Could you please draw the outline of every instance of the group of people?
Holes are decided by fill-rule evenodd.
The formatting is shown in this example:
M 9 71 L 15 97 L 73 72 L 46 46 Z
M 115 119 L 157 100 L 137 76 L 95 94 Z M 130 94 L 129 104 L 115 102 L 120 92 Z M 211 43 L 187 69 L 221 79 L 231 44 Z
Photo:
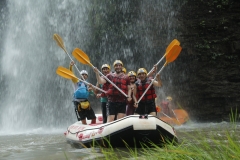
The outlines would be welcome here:
M 83 82 L 76 79 L 72 79 L 74 86 L 74 97 L 73 101 L 76 114 L 79 121 L 81 120 L 83 124 L 87 124 L 86 122 L 86 118 L 92 120 L 92 123 L 96 123 L 96 117 L 94 112 L 88 100 L 89 94 L 95 94 L 99 99 L 100 97 L 102 111 L 103 123 L 109 122 L 122 118 L 127 115 L 137 114 L 140 115 L 152 115 L 156 116 L 156 108 L 155 99 L 157 96 L 154 87 L 161 87 L 162 83 L 159 74 L 156 75 L 156 79 L 153 79 L 152 75 L 156 72 L 157 66 L 155 65 L 153 70 L 149 74 L 145 68 L 138 68 L 137 73 L 133 71 L 126 73 L 126 69 L 123 67 L 123 63 L 119 60 L 115 60 L 113 64 L 114 72 L 112 72 L 109 64 L 103 64 L 101 68 L 101 76 L 98 69 L 96 68 L 93 69 L 96 75 L 97 82 L 96 87 L 91 86 L 93 85 L 87 85 Z M 80 73 L 84 81 L 86 81 L 88 77 L 87 71 L 83 70 Z M 72 72 L 72 67 L 74 64 L 74 62 L 70 62 L 70 69 Z M 96 89 L 97 86 L 106 92 L 102 92 Z

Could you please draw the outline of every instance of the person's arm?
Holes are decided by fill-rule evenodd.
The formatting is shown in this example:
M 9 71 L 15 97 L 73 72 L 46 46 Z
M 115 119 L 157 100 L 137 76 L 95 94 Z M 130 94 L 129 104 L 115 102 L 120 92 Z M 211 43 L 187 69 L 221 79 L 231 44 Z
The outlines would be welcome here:
M 132 95 L 133 99 L 135 108 L 136 106 L 137 108 L 137 104 L 136 91 L 137 93 L 136 85 L 134 83 L 133 93 L 133 97 Z
M 160 74 L 157 74 L 156 80 L 154 80 L 153 85 L 157 87 L 161 87 L 162 85 L 161 79 L 160 78 Z
M 138 101 L 136 97 L 137 92 L 137 88 L 136 84 L 134 84 L 133 93 L 132 98 L 133 96 L 134 107 L 137 108 L 138 106 L 137 101 Z
M 154 73 L 155 74 L 157 70 L 157 65 L 154 65 L 154 69 L 150 72 L 148 73 L 148 77 L 153 77 Z
M 94 93 L 98 99 L 99 98 L 100 98 L 102 93 L 98 92 L 100 91 L 94 88 L 93 89 Z M 96 87 L 100 87 L 100 85 L 97 81 L 96 86 Z
M 75 62 L 71 61 L 69 67 L 69 69 L 72 73 L 73 71 L 73 67 L 74 63 Z M 72 78 L 72 81 L 75 85 L 78 81 L 78 79 L 74 78 Z
M 98 90 L 95 88 L 93 88 L 94 94 L 97 95 L 98 94 Z M 99 89 L 100 86 L 98 82 L 96 83 L 96 87 L 98 87 Z
M 96 67 L 95 66 L 94 71 L 96 75 L 97 82 L 100 84 L 102 84 L 106 83 L 106 80 L 102 77 L 100 75 Z
M 131 94 L 133 91 L 132 85 L 128 85 L 127 88 L 128 86 L 128 96 L 127 100 L 130 101 L 132 100 Z

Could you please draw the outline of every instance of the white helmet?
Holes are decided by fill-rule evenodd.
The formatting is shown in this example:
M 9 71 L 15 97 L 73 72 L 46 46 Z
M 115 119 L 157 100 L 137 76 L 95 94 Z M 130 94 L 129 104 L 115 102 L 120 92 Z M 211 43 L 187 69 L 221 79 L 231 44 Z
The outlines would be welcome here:
M 81 75 L 84 74 L 88 75 L 88 72 L 86 70 L 82 70 L 80 73 Z

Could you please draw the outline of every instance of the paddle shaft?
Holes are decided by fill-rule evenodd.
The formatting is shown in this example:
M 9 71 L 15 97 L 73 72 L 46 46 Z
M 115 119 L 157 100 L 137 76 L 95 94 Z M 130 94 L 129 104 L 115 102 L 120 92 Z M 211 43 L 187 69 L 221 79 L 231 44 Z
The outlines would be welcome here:
M 168 116 L 168 115 L 163 112 L 159 112 L 161 113 L 172 120 L 172 118 Z
M 157 65 L 163 60 L 167 53 L 165 53 L 163 57 L 158 61 L 156 65 Z M 149 72 L 147 75 L 147 76 L 154 70 L 154 66 Z
M 74 64 L 75 67 L 79 73 L 81 77 L 81 79 L 85 81 L 84 77 L 82 76 L 78 68 L 75 63 Z M 66 53 L 70 59 L 70 60 L 74 62 L 73 59 L 71 57 L 66 50 Z
M 54 33 L 55 40 L 56 40 L 58 45 L 63 49 L 66 54 L 67 54 L 71 61 L 73 61 L 73 60 L 69 54 L 64 46 L 63 41 L 62 43 L 62 39 L 59 35 L 55 34 Z M 82 80 L 86 80 L 84 78 L 80 73 L 80 72 L 75 63 L 74 64 L 75 68 L 76 68 L 80 75 L 82 79 Z M 56 35 L 58 36 L 55 36 Z
M 102 90 L 102 89 L 95 86 L 91 84 L 92 86 L 94 88 L 104 93 L 106 93 L 106 91 Z M 83 81 L 82 79 L 76 78 L 87 85 L 90 85 L 90 83 L 86 82 L 88 81 Z
M 175 113 L 173 109 L 172 110 L 172 111 L 175 117 L 179 123 L 180 125 L 180 122 Z
M 167 61 L 160 70 L 155 76 L 154 78 L 146 89 L 142 95 L 139 99 L 137 103 L 139 103 L 143 97 L 149 89 L 155 80 L 158 74 L 162 73 L 161 72 L 167 64 Z

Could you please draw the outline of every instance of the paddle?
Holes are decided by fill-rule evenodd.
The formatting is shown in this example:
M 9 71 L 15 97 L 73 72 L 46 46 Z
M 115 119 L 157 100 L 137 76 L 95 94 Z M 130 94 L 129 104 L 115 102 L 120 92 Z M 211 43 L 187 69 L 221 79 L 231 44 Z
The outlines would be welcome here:
M 174 119 L 172 118 L 163 112 L 159 112 L 161 113 L 172 120 Z
M 172 111 L 175 117 L 179 123 L 180 124 L 181 124 L 178 118 L 173 109 L 172 110 Z
M 180 45 L 180 42 L 176 39 L 174 39 L 168 46 L 166 49 L 166 51 L 163 57 L 158 61 L 156 65 L 158 65 L 164 58 L 169 52 L 173 47 L 175 45 Z M 148 77 L 149 73 L 150 73 L 154 70 L 154 66 L 149 72 L 147 75 Z
M 86 81 L 84 81 L 80 79 L 73 74 L 73 72 L 72 72 L 68 69 L 65 68 L 61 66 L 59 66 L 56 71 L 57 74 L 62 77 L 68 79 L 77 79 L 81 81 L 87 85 L 90 85 L 90 83 L 89 83 Z M 91 84 L 92 86 L 93 88 L 97 89 L 102 92 L 106 93 L 107 92 Z
M 69 54 L 68 53 L 65 47 L 62 39 L 59 35 L 55 33 L 53 36 L 53 38 L 56 42 L 58 46 L 59 46 L 63 49 L 70 59 L 72 62 L 73 60 Z M 82 80 L 86 80 L 84 78 L 80 73 L 80 72 L 75 63 L 74 64 L 75 68 L 76 68 L 80 75 Z
M 160 74 L 163 69 L 167 64 L 172 62 L 177 58 L 180 53 L 182 49 L 180 46 L 176 45 L 174 45 L 171 49 L 166 56 L 166 61 L 165 63 L 158 73 L 157 73 L 152 81 L 146 89 L 142 95 L 139 99 L 137 103 L 139 103 L 148 90 L 149 89 L 156 78 L 158 74 Z
M 85 64 L 89 65 L 93 68 L 95 68 L 91 63 L 89 58 L 88 55 L 78 48 L 75 48 L 72 53 L 72 54 L 77 60 L 83 64 Z M 99 74 L 101 75 L 110 83 L 117 89 L 126 97 L 129 97 L 119 88 L 111 81 L 96 68 Z

